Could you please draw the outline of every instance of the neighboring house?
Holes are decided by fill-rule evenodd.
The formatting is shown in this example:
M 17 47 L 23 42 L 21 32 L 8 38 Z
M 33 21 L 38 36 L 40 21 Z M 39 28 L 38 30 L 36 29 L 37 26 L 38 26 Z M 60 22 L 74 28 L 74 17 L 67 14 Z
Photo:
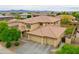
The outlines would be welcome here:
M 50 25 L 46 25 L 48 26 L 43 26 L 33 31 L 28 32 L 28 40 L 33 40 L 31 41 L 37 42 L 42 44 L 53 45 L 53 47 L 56 47 L 61 43 L 62 39 L 63 35 L 64 37 L 64 32 L 66 28 L 58 27 L 60 26 Z
M 0 15 L 0 20 L 7 20 L 14 19 L 14 16 L 6 16 Z
M 55 15 L 50 13 L 52 12 L 49 11 L 47 12 L 31 12 L 31 13 L 33 17 L 40 16 L 51 16 Z
M 32 15 L 27 13 L 24 13 L 20 14 L 20 15 L 22 19 L 27 19 L 28 14 L 29 15 L 33 16 Z

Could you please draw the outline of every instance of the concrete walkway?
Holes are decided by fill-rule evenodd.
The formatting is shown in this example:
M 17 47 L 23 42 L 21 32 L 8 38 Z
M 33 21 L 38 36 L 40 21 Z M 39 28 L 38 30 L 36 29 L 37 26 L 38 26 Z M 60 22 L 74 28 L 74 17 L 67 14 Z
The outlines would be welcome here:
M 19 54 L 45 54 L 49 53 L 49 51 L 53 48 L 51 46 L 47 45 L 43 45 L 33 42 L 29 41 L 25 41 L 27 42 L 22 46 L 20 48 L 16 49 L 16 53 Z

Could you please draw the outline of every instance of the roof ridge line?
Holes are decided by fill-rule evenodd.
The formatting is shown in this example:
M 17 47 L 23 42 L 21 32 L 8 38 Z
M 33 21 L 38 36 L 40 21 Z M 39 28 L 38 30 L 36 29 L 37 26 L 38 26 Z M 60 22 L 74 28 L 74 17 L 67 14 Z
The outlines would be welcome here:
M 50 31 L 53 32 L 54 36 L 56 37 L 55 33 L 51 30 L 51 27 L 49 27 Z

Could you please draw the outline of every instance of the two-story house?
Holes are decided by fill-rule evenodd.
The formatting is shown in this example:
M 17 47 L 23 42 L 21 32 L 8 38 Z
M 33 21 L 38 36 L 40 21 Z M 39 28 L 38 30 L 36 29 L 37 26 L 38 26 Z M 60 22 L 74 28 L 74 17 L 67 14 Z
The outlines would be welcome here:
M 50 24 L 53 25 L 61 26 L 60 25 L 60 21 L 61 19 L 57 17 L 45 16 L 39 16 L 37 17 L 33 17 L 28 19 L 22 20 L 19 21 L 25 23 L 26 23 L 26 30 L 27 30 L 31 31 L 36 29 L 42 26 L 46 26 Z
M 18 24 L 18 28 L 23 32 L 21 33 L 25 33 L 26 37 L 26 40 L 30 40 L 41 44 L 52 45 L 54 47 L 56 47 L 61 43 L 62 39 L 63 35 L 64 37 L 64 32 L 66 28 L 60 27 L 60 20 L 62 20 L 58 17 L 44 16 L 39 16 L 37 17 L 33 17 L 28 19 L 22 20 L 16 21 L 18 22 L 14 21 L 13 22 L 17 24 Z M 24 31 L 21 30 L 22 28 L 23 30 Z M 11 25 L 11 22 L 10 23 Z

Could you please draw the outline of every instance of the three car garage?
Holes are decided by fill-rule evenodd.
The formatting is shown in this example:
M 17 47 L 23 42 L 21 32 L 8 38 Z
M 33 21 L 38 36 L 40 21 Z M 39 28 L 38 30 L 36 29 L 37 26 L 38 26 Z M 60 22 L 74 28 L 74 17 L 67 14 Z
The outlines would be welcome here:
M 27 33 L 28 37 L 28 41 L 29 40 L 42 44 L 51 45 L 55 47 L 57 47 L 60 43 L 62 40 L 62 38 L 64 35 L 65 28 L 60 27 L 56 26 L 48 25 L 49 26 L 40 27 L 40 28 L 33 31 L 31 31 Z

